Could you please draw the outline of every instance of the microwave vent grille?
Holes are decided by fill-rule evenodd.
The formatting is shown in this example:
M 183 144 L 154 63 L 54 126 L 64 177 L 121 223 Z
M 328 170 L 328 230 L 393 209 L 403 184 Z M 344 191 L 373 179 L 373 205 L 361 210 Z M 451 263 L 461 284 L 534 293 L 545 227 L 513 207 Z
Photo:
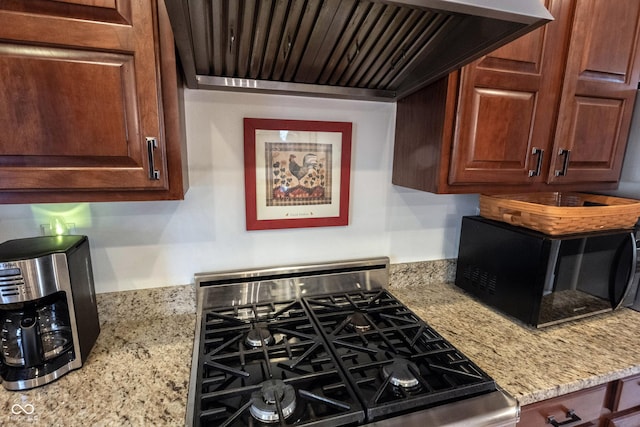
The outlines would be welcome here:
M 495 294 L 497 281 L 497 276 L 494 274 L 482 269 L 475 265 L 468 264 L 464 268 L 463 272 L 464 278 L 470 282 L 473 287 L 480 291 L 491 294 Z
M 21 274 L 16 274 L 14 275 L 6 275 L 0 276 L 0 297 L 5 298 L 15 297 L 24 294 L 25 281 Z

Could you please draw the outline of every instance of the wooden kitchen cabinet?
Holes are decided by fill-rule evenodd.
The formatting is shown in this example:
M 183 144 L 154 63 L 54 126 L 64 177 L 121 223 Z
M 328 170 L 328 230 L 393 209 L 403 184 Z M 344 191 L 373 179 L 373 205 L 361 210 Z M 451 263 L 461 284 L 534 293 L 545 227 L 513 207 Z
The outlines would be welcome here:
M 619 380 L 615 384 L 615 395 L 614 402 L 612 409 L 614 412 L 626 410 L 640 405 L 640 375 L 636 375 Z
M 640 426 L 640 375 L 636 375 L 616 381 L 612 383 L 612 401 L 611 408 L 613 413 L 604 420 L 603 426 L 608 427 L 635 427 Z
M 580 426 L 597 426 L 601 417 L 611 412 L 606 407 L 606 403 L 608 388 L 608 383 L 598 386 L 539 402 L 533 404 L 527 405 L 522 408 L 520 421 L 517 423 L 517 427 L 533 427 L 552 426 L 554 422 L 560 425 L 569 427 Z
M 640 426 L 640 409 L 634 411 L 628 411 L 623 413 L 617 414 L 609 418 L 604 425 L 606 427 L 636 427 Z
M 428 87 L 398 102 L 394 156 L 393 184 L 439 193 L 510 192 L 605 189 L 616 187 L 622 165 L 640 73 L 639 35 L 640 31 L 640 1 L 621 0 L 613 7 L 605 0 L 546 0 L 545 4 L 555 18 L 553 22 L 499 49 Z
M 555 425 L 560 425 L 568 427 L 589 426 L 614 427 L 640 427 L 640 374 L 625 378 L 550 399 L 523 406 L 521 410 L 521 418 L 516 427 L 539 427 Z
M 186 173 L 186 157 L 181 119 L 182 103 L 175 58 L 173 36 L 163 1 L 143 0 L 122 1 L 110 0 L 80 0 L 34 1 L 4 0 L 0 5 L 0 203 L 19 203 L 182 199 L 187 186 Z

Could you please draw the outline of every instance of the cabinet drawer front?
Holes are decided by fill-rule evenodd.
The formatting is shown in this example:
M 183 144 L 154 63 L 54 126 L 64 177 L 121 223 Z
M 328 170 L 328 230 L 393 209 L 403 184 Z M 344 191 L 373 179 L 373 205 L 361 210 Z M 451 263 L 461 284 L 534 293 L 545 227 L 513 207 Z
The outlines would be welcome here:
M 640 425 L 640 411 L 635 412 L 625 413 L 624 414 L 613 417 L 608 420 L 606 427 L 636 427 Z
M 614 407 L 614 411 L 622 411 L 640 405 L 640 375 L 620 380 L 618 384 L 618 398 L 616 399 L 616 403 Z
M 552 425 L 547 423 L 549 417 L 552 416 L 559 423 L 565 422 L 570 418 L 566 415 L 570 410 L 580 419 L 572 423 L 562 424 L 568 427 L 581 425 L 599 418 L 604 410 L 607 384 L 569 394 L 529 405 L 523 407 L 520 421 L 517 427 L 528 427 Z

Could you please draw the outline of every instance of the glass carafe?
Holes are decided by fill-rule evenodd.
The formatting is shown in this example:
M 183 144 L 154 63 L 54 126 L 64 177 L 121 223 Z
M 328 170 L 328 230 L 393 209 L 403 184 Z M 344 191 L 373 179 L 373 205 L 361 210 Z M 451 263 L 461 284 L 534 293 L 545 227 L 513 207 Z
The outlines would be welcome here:
M 20 324 L 25 315 L 23 310 L 17 311 L 0 311 L 0 326 L 1 324 L 0 334 L 1 350 L 0 354 L 3 363 L 9 366 L 20 367 L 24 366 L 24 361 L 21 344 L 22 332 Z
M 8 366 L 19 367 L 29 367 L 36 366 L 51 360 L 72 348 L 73 340 L 68 309 L 64 293 L 60 292 L 51 297 L 41 300 L 34 304 L 30 304 L 14 310 L 0 310 L 0 337 L 2 362 Z
M 71 348 L 73 343 L 68 308 L 65 299 L 60 299 L 50 304 L 45 305 L 37 309 L 37 315 L 39 326 L 40 339 L 41 343 L 44 361 L 50 360 Z

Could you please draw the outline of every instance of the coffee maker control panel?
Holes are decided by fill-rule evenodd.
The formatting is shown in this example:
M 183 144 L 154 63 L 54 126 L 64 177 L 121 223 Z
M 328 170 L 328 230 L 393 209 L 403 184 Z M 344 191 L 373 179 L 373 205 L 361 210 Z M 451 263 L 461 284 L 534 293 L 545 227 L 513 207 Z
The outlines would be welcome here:
M 63 254 L 56 253 L 32 259 L 0 263 L 0 304 L 7 304 L 31 301 L 47 296 L 59 291 L 70 291 L 68 274 L 67 257 Z M 66 273 L 67 277 L 60 277 Z
M 20 268 L 15 268 L 10 264 L 0 264 L 0 301 L 5 304 L 15 301 L 17 299 L 26 298 L 24 280 Z

